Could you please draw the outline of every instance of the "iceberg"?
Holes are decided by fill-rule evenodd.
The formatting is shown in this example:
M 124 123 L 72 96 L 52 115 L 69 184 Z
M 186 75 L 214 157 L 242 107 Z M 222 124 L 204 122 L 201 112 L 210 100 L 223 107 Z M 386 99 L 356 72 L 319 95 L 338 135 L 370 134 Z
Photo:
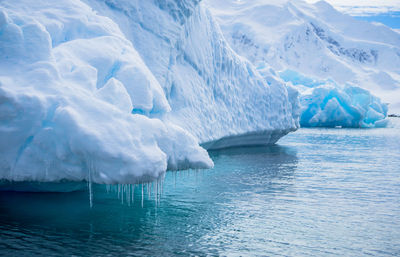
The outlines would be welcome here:
M 2 9 L 0 13 L 0 44 L 1 48 L 0 103 L 1 116 L 0 129 L 0 169 L 1 179 L 11 181 L 34 181 L 49 182 L 65 180 L 70 181 L 89 180 L 96 183 L 131 183 L 155 179 L 168 168 L 203 168 L 213 166 L 205 150 L 200 147 L 194 137 L 174 124 L 151 117 L 169 111 L 170 107 L 159 84 L 128 40 L 124 38 L 117 25 L 105 18 L 98 17 L 88 6 L 72 1 L 67 11 L 70 16 L 62 20 L 63 5 L 59 5 L 59 16 L 47 21 L 48 30 L 40 21 L 46 19 L 45 15 L 55 15 L 45 6 L 36 6 L 40 12 L 29 15 L 19 13 L 30 4 L 21 3 L 24 7 L 13 3 L 10 7 Z M 140 110 L 148 115 L 132 114 L 132 110 Z M 83 23 L 89 14 L 93 16 L 87 24 Z
M 386 127 L 389 121 L 387 117 L 388 108 L 386 103 L 382 103 L 380 99 L 372 94 L 367 90 L 361 88 L 354 85 L 348 84 L 341 86 L 331 79 L 323 80 L 309 77 L 292 70 L 286 70 L 279 73 L 280 77 L 285 81 L 293 85 L 300 91 L 300 103 L 301 107 L 300 124 L 303 127 L 342 127 L 359 128 Z
M 346 85 L 342 90 L 338 86 L 326 85 L 322 85 L 305 91 L 301 96 L 301 104 L 302 108 L 300 122 L 301 126 L 306 127 L 352 127 L 357 128 L 380 127 L 384 127 L 388 124 L 387 113 L 387 105 L 381 103 L 380 99 L 372 95 L 366 90 L 359 87 Z
M 256 144 L 275 143 L 280 137 L 298 128 L 298 105 L 297 94 L 292 93 L 277 75 L 266 80 L 250 62 L 237 55 L 226 41 L 218 25 L 202 2 L 191 0 L 175 0 L 150 2 L 122 0 L 118 1 L 88 1 L 97 12 L 117 22 L 124 33 L 133 44 L 149 68 L 162 86 L 172 110 L 166 114 L 166 119 L 192 133 L 202 145 L 210 149 L 219 146 L 213 142 L 224 138 L 224 147 L 254 144 L 250 141 L 236 139 L 249 134 L 260 135 Z
M 216 22 L 203 4 L 195 0 L 151 1 L 73 0 L 32 2 L 27 0 L 0 1 L 0 181 L 28 183 L 39 182 L 78 182 L 83 181 L 106 184 L 130 184 L 155 180 L 167 170 L 195 168 L 211 168 L 213 164 L 205 149 L 242 145 L 275 143 L 279 138 L 298 128 L 299 106 L 297 93 L 274 75 L 266 80 L 251 63 L 237 55 L 225 40 Z

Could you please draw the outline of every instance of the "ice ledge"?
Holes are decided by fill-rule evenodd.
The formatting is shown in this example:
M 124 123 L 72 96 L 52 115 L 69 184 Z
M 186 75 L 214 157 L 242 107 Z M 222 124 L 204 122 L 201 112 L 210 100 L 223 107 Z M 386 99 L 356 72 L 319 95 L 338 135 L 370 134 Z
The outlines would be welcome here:
M 241 134 L 224 137 L 217 140 L 209 141 L 201 144 L 202 147 L 208 150 L 212 150 L 225 148 L 245 146 L 253 146 L 268 145 L 275 144 L 280 138 L 284 136 L 290 132 L 297 130 L 295 129 L 274 129 L 270 130 L 265 130 L 254 132 L 245 133 Z

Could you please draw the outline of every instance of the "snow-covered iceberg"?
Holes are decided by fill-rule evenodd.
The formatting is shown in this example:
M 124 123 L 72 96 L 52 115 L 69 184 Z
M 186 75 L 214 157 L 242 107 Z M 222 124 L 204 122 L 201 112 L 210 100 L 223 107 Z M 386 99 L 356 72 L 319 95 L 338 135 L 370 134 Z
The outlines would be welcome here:
M 133 183 L 155 179 L 168 169 L 203 168 L 212 167 L 213 163 L 200 143 L 210 148 L 249 144 L 267 144 L 276 142 L 280 137 L 298 128 L 298 94 L 273 77 L 267 80 L 260 75 L 252 64 L 236 55 L 231 49 L 208 11 L 196 0 L 156 1 L 86 1 L 72 0 L 35 2 L 22 0 L 21 1 L 0 1 L 0 180 L 25 182 L 90 181 L 97 183 Z
M 256 144 L 274 143 L 282 136 L 298 127 L 298 110 L 297 95 L 276 77 L 272 76 L 267 79 L 259 74 L 255 67 L 248 61 L 237 55 L 226 42 L 217 24 L 202 2 L 193 0 L 141 1 L 118 0 L 120 1 L 88 1 L 95 10 L 117 22 L 124 33 L 133 43 L 145 62 L 162 86 L 172 110 L 168 113 L 166 118 L 193 134 L 203 146 L 210 148 L 248 144 L 253 144 L 255 141 L 237 140 L 251 134 L 258 135 Z M 215 142 L 221 139 L 225 140 L 222 145 Z
M 124 38 L 117 25 L 107 18 L 98 16 L 87 6 L 76 1 L 56 5 L 51 1 L 33 6 L 22 1 L 18 4 L 2 2 L 3 7 L 0 12 L 0 100 L 0 153 L 0 178 L 12 181 L 58 181 L 63 180 L 74 181 L 89 180 L 99 183 L 132 183 L 156 178 L 168 168 L 201 168 L 210 167 L 212 163 L 206 151 L 199 146 L 195 138 L 186 131 L 166 121 L 149 117 L 160 115 L 169 111 L 170 107 L 159 84 L 129 41 Z M 133 115 L 131 110 L 138 110 L 149 115 Z
M 220 25 L 226 39 L 237 53 L 245 57 L 258 67 L 263 67 L 266 63 L 277 71 L 291 70 L 322 80 L 332 79 L 339 85 L 351 84 L 368 90 L 388 104 L 390 113 L 400 113 L 400 33 L 383 25 L 373 24 L 358 20 L 337 11 L 323 0 L 312 5 L 300 0 L 278 0 L 274 1 L 262 0 L 204 0 Z

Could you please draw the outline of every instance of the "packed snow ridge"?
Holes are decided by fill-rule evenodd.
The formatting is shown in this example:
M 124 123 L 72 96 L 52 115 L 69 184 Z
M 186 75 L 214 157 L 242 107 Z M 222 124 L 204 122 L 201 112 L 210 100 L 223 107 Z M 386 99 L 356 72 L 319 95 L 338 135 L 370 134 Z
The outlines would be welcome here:
M 260 70 L 274 70 L 284 75 L 283 79 L 292 83 L 301 93 L 302 111 L 301 125 L 309 126 L 328 126 L 345 124 L 352 127 L 365 127 L 382 126 L 387 113 L 400 113 L 400 34 L 386 26 L 356 20 L 337 11 L 327 3 L 322 1 L 314 4 L 308 4 L 299 0 L 276 0 L 272 1 L 262 0 L 205 0 L 220 26 L 227 40 L 236 52 L 249 60 Z M 365 90 L 345 90 L 349 87 L 359 87 Z M 321 100 L 322 95 L 328 96 L 325 101 Z M 310 119 L 311 113 L 316 118 Z M 336 108 L 338 113 L 331 112 Z M 354 91 L 361 92 L 362 100 L 360 94 Z M 389 103 L 388 108 L 385 103 Z
M 262 76 L 250 62 L 236 54 L 225 40 L 218 26 L 206 8 L 196 0 L 138 1 L 89 0 L 36 1 L 0 1 L 0 180 L 26 182 L 87 181 L 106 184 L 131 183 L 154 180 L 168 169 L 207 168 L 214 165 L 203 147 L 214 148 L 238 145 L 275 143 L 280 137 L 298 128 L 299 107 L 297 91 L 287 86 L 275 75 Z

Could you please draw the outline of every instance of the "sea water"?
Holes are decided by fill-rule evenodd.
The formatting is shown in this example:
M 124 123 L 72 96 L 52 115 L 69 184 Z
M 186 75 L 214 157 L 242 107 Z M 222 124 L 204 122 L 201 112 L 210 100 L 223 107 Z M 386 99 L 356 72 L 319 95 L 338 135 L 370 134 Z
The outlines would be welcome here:
M 129 185 L 112 186 L 92 185 L 91 201 L 87 190 L 70 193 L 22 193 L 0 192 L 0 256 L 71 255 L 96 256 L 111 255 L 154 256 L 185 255 L 334 256 L 400 256 L 400 126 L 392 128 L 370 129 L 302 129 L 283 138 L 277 145 L 266 147 L 234 148 L 210 152 L 216 168 L 208 170 L 169 172 L 157 183 L 133 186 Z M 392 119 L 392 124 L 399 124 L 399 119 Z

